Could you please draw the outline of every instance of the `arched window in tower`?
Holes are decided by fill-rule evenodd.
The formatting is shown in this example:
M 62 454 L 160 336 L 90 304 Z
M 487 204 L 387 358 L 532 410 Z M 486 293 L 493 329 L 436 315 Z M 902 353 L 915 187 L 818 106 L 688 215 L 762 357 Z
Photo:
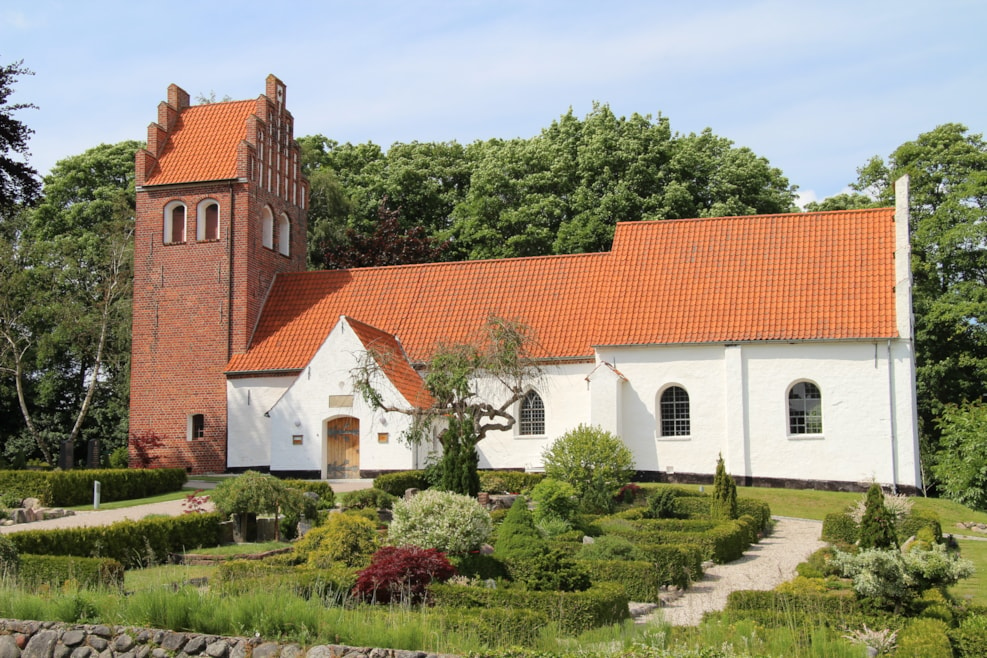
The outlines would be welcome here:
M 285 256 L 290 256 L 290 223 L 287 215 L 282 213 L 279 219 L 278 228 L 278 249 L 279 253 Z
M 163 242 L 166 244 L 173 244 L 184 243 L 186 239 L 186 206 L 181 201 L 173 201 L 165 206 L 163 226 Z
M 262 246 L 269 249 L 274 249 L 274 221 L 273 214 L 270 208 L 265 206 L 262 212 Z
M 668 387 L 661 393 L 659 402 L 660 424 L 659 422 L 660 436 L 664 437 L 683 436 L 689 436 L 691 431 L 689 395 L 683 387 L 673 385 Z
M 219 205 L 214 199 L 206 199 L 198 204 L 197 211 L 196 236 L 198 241 L 214 241 L 219 239 Z
M 822 417 L 821 391 L 816 384 L 806 381 L 802 381 L 793 385 L 789 391 L 788 397 L 789 425 L 789 434 L 823 434 Z
M 536 391 L 530 390 L 522 399 L 520 407 L 519 435 L 523 436 L 541 436 L 545 434 L 545 409 L 542 398 Z

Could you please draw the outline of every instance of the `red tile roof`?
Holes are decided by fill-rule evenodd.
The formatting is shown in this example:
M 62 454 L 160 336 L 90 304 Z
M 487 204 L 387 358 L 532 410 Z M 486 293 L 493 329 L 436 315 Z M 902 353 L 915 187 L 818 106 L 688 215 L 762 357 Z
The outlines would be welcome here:
M 228 372 L 302 369 L 307 364 L 340 315 L 357 318 L 399 338 L 412 361 L 424 361 L 437 343 L 469 340 L 490 314 L 523 321 L 533 330 L 537 344 L 534 355 L 546 358 L 585 358 L 593 356 L 593 346 L 736 342 L 766 340 L 836 340 L 895 337 L 894 225 L 893 208 L 853 211 L 624 223 L 618 225 L 612 250 L 604 253 L 281 274 L 273 286 L 247 353 L 232 357 Z
M 369 353 L 373 355 L 384 374 L 411 406 L 421 408 L 431 407 L 434 402 L 427 390 L 421 377 L 411 365 L 399 341 L 392 335 L 347 316 L 346 321 Z
M 249 100 L 208 104 L 189 107 L 182 111 L 156 167 L 144 184 L 151 185 L 232 179 L 237 177 L 237 150 L 240 142 L 246 138 L 248 117 L 256 111 L 257 101 Z

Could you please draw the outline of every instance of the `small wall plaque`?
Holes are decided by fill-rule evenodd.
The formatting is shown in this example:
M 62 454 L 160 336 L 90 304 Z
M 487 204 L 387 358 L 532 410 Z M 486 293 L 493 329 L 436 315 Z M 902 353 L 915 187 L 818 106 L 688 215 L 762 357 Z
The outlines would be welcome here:
M 383 444 L 385 444 L 389 442 L 389 434 L 387 433 L 378 433 L 378 443 Z
M 297 434 L 292 436 L 292 441 L 293 445 L 302 445 L 303 443 L 303 435 L 299 434 Z

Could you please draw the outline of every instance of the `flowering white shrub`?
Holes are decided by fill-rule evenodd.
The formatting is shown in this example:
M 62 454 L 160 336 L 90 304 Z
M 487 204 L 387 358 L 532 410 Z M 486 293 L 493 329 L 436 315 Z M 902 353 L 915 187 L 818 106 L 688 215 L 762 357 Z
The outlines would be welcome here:
M 490 536 L 492 525 L 490 515 L 476 500 L 468 496 L 430 489 L 422 492 L 410 499 L 398 501 L 392 509 L 393 518 L 389 528 L 388 543 L 395 546 L 411 545 L 423 548 L 434 548 L 447 553 L 460 554 L 479 549 Z
M 913 501 L 909 496 L 902 494 L 883 493 L 884 506 L 896 527 L 911 512 Z M 864 515 L 866 507 L 866 496 L 862 496 L 849 511 L 851 518 L 859 525 Z

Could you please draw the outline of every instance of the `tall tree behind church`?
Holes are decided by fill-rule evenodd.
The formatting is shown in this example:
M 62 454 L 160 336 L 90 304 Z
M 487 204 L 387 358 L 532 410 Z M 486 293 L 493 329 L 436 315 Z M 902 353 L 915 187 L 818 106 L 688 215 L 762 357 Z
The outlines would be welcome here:
M 311 238 L 343 235 L 347 229 L 372 234 L 381 200 L 387 195 L 391 211 L 400 209 L 402 229 L 422 228 L 431 236 L 450 245 L 441 255 L 445 261 L 601 251 L 610 247 L 616 222 L 794 211 L 794 186 L 762 157 L 706 130 L 698 134 L 674 134 L 666 117 L 634 114 L 629 118 L 615 116 L 607 105 L 598 105 L 582 120 L 569 111 L 533 138 L 479 140 L 465 147 L 454 142 L 395 144 L 386 152 L 374 144 L 340 144 L 319 135 L 302 138 L 304 170 L 312 182 Z M 322 267 L 318 256 L 310 264 Z

